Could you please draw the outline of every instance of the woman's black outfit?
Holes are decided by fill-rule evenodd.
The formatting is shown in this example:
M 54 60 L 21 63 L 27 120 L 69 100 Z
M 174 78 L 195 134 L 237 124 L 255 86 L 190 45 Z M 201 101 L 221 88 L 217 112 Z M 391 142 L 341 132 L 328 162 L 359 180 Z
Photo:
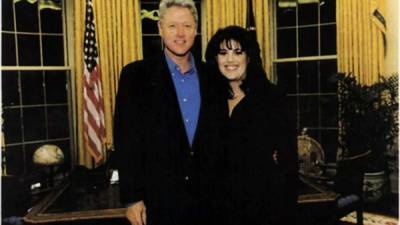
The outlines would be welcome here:
M 287 113 L 284 105 L 284 98 L 276 86 L 267 82 L 256 82 L 245 87 L 246 96 L 238 103 L 229 118 L 227 99 L 222 103 L 225 117 L 224 137 L 227 159 L 227 187 L 229 195 L 227 204 L 232 207 L 228 216 L 232 220 L 231 224 L 244 225 L 289 224 L 296 222 L 294 217 L 297 198 L 297 158 L 296 137 L 286 117 Z M 275 148 L 278 152 L 278 164 L 274 163 L 272 155 Z

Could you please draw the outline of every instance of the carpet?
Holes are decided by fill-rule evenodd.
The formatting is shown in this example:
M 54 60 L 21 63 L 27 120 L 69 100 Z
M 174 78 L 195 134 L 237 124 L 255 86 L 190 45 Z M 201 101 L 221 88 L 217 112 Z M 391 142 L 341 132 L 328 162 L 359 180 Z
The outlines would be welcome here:
M 363 223 L 365 224 L 363 225 L 398 225 L 398 218 L 390 217 L 382 215 L 365 212 L 363 214 L 364 219 Z M 342 218 L 341 221 L 351 223 L 356 224 L 356 215 L 354 211 L 353 213 L 351 213 L 345 217 Z

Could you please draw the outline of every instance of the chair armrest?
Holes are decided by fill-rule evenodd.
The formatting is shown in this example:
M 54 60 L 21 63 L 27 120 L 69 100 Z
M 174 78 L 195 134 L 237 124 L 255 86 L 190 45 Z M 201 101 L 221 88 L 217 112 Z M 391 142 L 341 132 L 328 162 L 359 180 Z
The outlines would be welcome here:
M 371 153 L 371 150 L 369 150 L 361 154 L 353 156 L 347 157 L 342 159 L 341 161 L 350 161 L 357 160 L 363 158 L 367 156 Z

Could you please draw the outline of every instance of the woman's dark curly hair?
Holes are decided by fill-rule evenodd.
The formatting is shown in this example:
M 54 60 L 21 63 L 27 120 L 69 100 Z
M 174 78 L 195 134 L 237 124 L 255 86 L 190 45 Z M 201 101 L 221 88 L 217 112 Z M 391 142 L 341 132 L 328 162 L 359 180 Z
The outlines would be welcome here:
M 239 43 L 242 49 L 246 54 L 249 60 L 246 71 L 246 76 L 240 87 L 246 94 L 255 91 L 260 88 L 265 88 L 265 85 L 270 82 L 266 79 L 266 74 L 263 68 L 260 53 L 260 48 L 255 36 L 255 35 L 241 27 L 237 26 L 229 26 L 218 30 L 213 36 L 208 43 L 205 55 L 207 64 L 208 71 L 217 76 L 220 77 L 221 86 L 226 92 L 229 98 L 231 98 L 233 94 L 228 81 L 220 72 L 218 68 L 217 56 L 220 50 L 220 44 L 225 41 L 228 49 L 232 47 L 229 41 L 233 40 Z

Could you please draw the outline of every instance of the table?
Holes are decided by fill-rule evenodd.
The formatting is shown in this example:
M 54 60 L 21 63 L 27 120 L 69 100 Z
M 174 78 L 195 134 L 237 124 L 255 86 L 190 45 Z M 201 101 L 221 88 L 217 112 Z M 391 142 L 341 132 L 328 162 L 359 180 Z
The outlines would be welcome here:
M 316 180 L 303 175 L 300 175 L 301 182 L 298 201 L 299 204 L 297 216 L 298 215 L 297 221 L 302 221 L 297 224 L 314 225 L 331 225 L 336 224 L 336 216 L 335 212 L 336 208 L 336 200 L 339 196 L 339 195 L 326 187 L 316 182 Z
M 118 220 L 118 224 L 128 224 L 125 218 L 125 208 L 119 203 L 119 189 L 118 184 L 88 185 L 83 185 L 71 183 L 70 180 L 66 180 L 60 184 L 48 195 L 36 205 L 32 209 L 23 219 L 28 224 L 55 224 L 61 222 L 78 223 L 87 224 L 91 221 L 96 221 L 95 225 L 106 221 L 109 222 L 110 220 L 114 221 L 112 224 L 117 224 L 114 220 Z M 304 176 L 300 176 L 301 185 L 300 194 L 298 199 L 300 220 L 308 222 L 300 224 L 313 224 L 321 220 L 331 220 L 332 212 L 329 208 L 334 207 L 334 203 L 338 195 L 326 188 L 316 183 L 312 180 Z M 320 212 L 323 208 L 329 214 L 325 215 Z M 318 212 L 317 216 L 314 214 Z
M 316 203 L 327 203 L 334 202 L 339 195 L 332 190 L 318 183 L 313 179 L 308 177 L 301 174 L 299 176 L 301 182 L 300 187 L 298 202 L 300 205 Z

